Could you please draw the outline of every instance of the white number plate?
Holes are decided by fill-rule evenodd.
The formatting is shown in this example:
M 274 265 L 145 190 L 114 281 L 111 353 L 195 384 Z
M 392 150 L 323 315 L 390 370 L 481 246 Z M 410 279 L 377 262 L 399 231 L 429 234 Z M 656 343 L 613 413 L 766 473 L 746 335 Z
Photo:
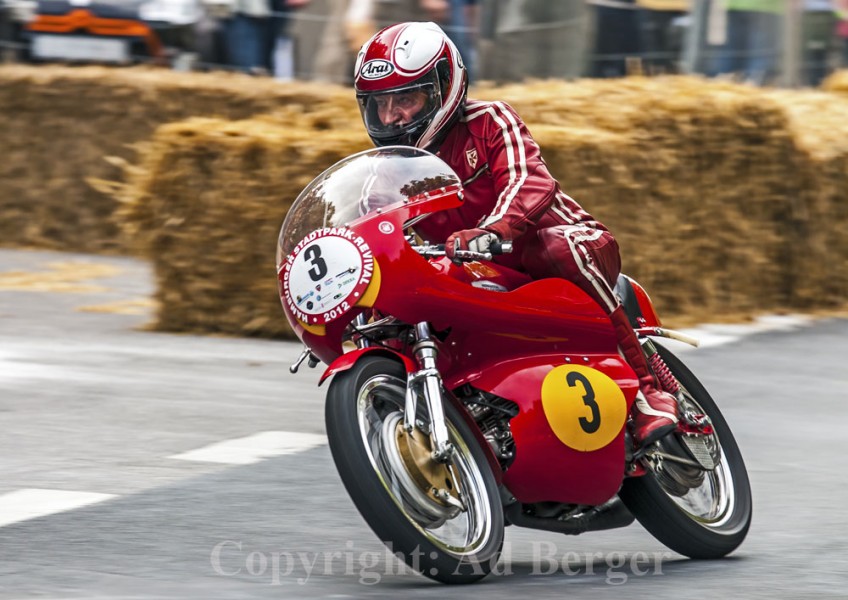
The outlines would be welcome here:
M 329 228 L 314 232 L 302 240 L 280 266 L 285 300 L 290 311 L 301 321 L 307 324 L 323 324 L 335 320 L 350 310 L 360 298 L 371 281 L 374 267 L 373 255 L 368 245 L 362 237 L 345 228 Z

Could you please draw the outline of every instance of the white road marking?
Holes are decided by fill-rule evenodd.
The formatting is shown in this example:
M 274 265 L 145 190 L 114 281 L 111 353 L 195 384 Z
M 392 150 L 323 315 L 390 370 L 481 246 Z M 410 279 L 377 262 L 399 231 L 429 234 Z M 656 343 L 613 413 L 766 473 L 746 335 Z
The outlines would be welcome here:
M 26 520 L 62 512 L 101 502 L 116 497 L 110 494 L 47 489 L 28 488 L 18 490 L 0 496 L 0 527 Z
M 38 380 L 64 382 L 82 382 L 86 383 L 101 382 L 124 382 L 120 375 L 105 369 L 94 367 L 82 367 L 73 362 L 74 350 L 69 350 L 66 346 L 62 351 L 54 350 L 44 351 L 40 349 L 24 348 L 23 351 L 6 348 L 0 348 L 0 382 L 11 381 L 29 381 Z M 87 349 L 95 350 L 93 346 Z
M 704 324 L 692 329 L 682 329 L 681 332 L 696 338 L 700 341 L 700 348 L 719 346 L 735 342 L 747 336 L 772 331 L 789 331 L 809 325 L 814 321 L 813 317 L 802 315 L 764 315 L 756 318 L 752 323 L 740 324 Z M 676 348 L 691 347 L 680 343 Z
M 316 434 L 280 431 L 267 431 L 244 437 L 216 443 L 194 450 L 171 456 L 170 458 L 182 460 L 239 465 L 252 464 L 268 458 L 302 452 L 326 444 L 327 440 L 325 436 Z

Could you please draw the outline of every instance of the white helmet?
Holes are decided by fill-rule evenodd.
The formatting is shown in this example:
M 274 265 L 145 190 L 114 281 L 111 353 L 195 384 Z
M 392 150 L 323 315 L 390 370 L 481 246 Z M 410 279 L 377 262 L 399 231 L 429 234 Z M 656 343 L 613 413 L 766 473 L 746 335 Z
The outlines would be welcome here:
M 453 124 L 459 118 L 465 102 L 467 90 L 467 72 L 457 48 L 437 24 L 430 22 L 407 22 L 386 27 L 371 38 L 360 50 L 356 61 L 354 84 L 363 120 L 368 134 L 376 146 L 405 145 L 436 151 Z M 407 123 L 399 124 L 383 123 L 378 114 L 378 104 L 391 95 L 409 92 L 416 90 L 425 91 L 426 97 L 423 108 Z

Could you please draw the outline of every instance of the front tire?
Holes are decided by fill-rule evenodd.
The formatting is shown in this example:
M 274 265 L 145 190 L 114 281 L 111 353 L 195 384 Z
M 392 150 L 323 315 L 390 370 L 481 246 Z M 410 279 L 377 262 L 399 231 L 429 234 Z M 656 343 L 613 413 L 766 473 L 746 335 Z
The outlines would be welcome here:
M 709 416 L 715 431 L 716 454 L 721 458 L 713 471 L 705 471 L 669 462 L 665 472 L 653 465 L 645 476 L 626 479 L 619 495 L 630 511 L 653 536 L 672 550 L 690 558 L 711 559 L 722 557 L 736 549 L 746 537 L 752 519 L 752 500 L 749 480 L 742 456 L 731 431 L 717 406 L 705 388 L 685 365 L 668 350 L 656 343 L 659 353 L 681 386 L 686 402 L 695 410 Z M 678 433 L 673 433 L 659 442 L 659 447 L 669 453 L 686 455 Z
M 403 366 L 395 360 L 381 356 L 365 356 L 349 370 L 336 375 L 328 391 L 325 414 L 330 449 L 339 474 L 351 498 L 364 519 L 381 540 L 413 569 L 426 576 L 443 583 L 469 583 L 485 577 L 497 563 L 504 539 L 504 517 L 496 482 L 484 455 L 469 427 L 452 404 L 445 403 L 445 414 L 450 440 L 456 449 L 449 467 L 452 475 L 446 483 L 448 489 L 456 478 L 456 495 L 461 497 L 464 510 L 442 504 L 427 495 L 428 490 L 415 483 L 422 478 L 411 477 L 403 462 L 408 455 L 398 451 L 397 435 L 402 436 L 401 428 L 407 377 Z

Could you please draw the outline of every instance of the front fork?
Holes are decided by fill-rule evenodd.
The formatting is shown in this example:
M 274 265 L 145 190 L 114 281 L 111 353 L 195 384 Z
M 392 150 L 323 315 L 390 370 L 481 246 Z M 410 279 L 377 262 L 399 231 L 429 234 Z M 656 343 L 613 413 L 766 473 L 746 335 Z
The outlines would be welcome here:
M 427 322 L 421 322 L 415 325 L 414 333 L 415 339 L 413 350 L 418 362 L 419 370 L 408 375 L 405 397 L 404 428 L 410 435 L 416 427 L 417 401 L 420 387 L 423 393 L 430 419 L 430 436 L 433 460 L 440 463 L 449 463 L 454 448 L 449 440 L 445 417 L 441 377 L 436 367 L 438 350 Z M 354 340 L 359 348 L 372 345 L 365 337 L 361 336 Z M 356 319 L 356 325 L 361 328 L 367 324 L 367 317 L 362 313 Z
M 429 433 L 432 445 L 432 460 L 441 463 L 449 462 L 454 448 L 449 440 L 445 417 L 441 378 L 436 366 L 438 351 L 436 344 L 432 337 L 428 323 L 422 322 L 415 325 L 415 343 L 413 349 L 419 365 L 419 370 L 409 374 L 405 399 L 404 427 L 409 434 L 414 430 L 417 411 L 418 387 L 422 388 L 430 420 L 430 429 Z

